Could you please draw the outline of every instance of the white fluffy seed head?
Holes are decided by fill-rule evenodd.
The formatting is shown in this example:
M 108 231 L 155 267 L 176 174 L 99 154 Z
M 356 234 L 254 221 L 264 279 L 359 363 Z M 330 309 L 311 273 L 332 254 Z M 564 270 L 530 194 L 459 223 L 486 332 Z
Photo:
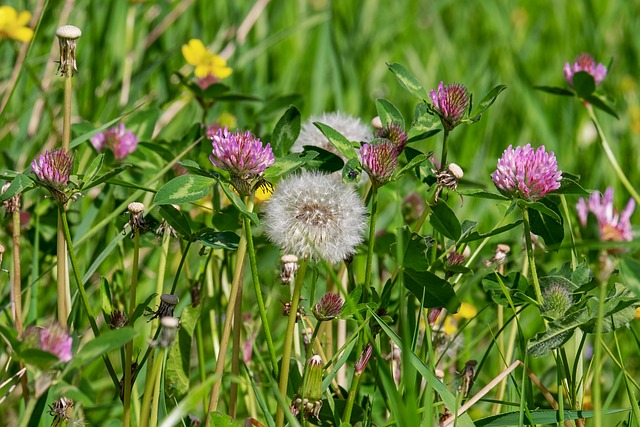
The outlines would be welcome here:
M 366 221 L 366 209 L 357 192 L 333 176 L 318 172 L 304 172 L 291 176 L 281 181 L 266 205 L 264 222 L 265 232 L 270 240 L 281 247 L 284 252 L 315 259 L 320 257 L 332 263 L 339 262 L 355 253 L 355 247 L 362 242 Z
M 349 141 L 370 141 L 373 137 L 372 130 L 361 119 L 339 112 L 332 112 L 330 113 L 324 113 L 319 116 L 312 116 L 306 121 L 302 125 L 301 131 L 291 150 L 293 152 L 302 152 L 305 145 L 319 147 L 334 153 L 338 154 L 333 146 L 322 133 L 313 123 L 317 122 L 325 124 L 331 127 L 340 133 Z
M 79 38 L 82 34 L 81 30 L 77 27 L 72 25 L 65 25 L 60 27 L 56 31 L 56 36 L 60 38 L 69 39 L 73 40 Z

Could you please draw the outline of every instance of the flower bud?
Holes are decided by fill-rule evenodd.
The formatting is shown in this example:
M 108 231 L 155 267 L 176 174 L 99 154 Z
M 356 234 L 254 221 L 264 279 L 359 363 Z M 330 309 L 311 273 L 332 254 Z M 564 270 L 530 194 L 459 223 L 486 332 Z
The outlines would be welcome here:
M 355 375 L 361 375 L 366 367 L 367 364 L 372 354 L 372 344 L 368 343 L 363 350 L 359 358 L 356 362 L 354 367 Z
M 281 256 L 281 260 L 283 264 L 282 271 L 280 277 L 282 284 L 287 284 L 292 282 L 294 278 L 296 272 L 298 268 L 298 260 L 297 256 L 290 254 Z
M 560 283 L 553 283 L 542 292 L 543 302 L 540 310 L 542 315 L 554 319 L 558 318 L 563 316 L 573 303 L 573 299 L 571 291 L 564 285 Z
M 337 293 L 333 292 L 327 292 L 321 299 L 313 308 L 312 311 L 317 320 L 322 321 L 326 321 L 331 320 L 338 316 L 342 310 L 344 304 L 344 300 Z

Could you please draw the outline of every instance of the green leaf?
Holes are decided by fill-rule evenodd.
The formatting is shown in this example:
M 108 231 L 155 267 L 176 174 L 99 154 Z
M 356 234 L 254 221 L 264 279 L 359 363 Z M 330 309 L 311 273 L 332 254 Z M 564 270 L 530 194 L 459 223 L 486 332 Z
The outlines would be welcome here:
M 190 389 L 190 382 L 191 350 L 195 328 L 201 315 L 203 304 L 195 308 L 190 305 L 185 306 L 180 316 L 180 327 L 176 336 L 176 340 L 169 350 L 165 368 L 164 387 L 167 399 L 171 402 L 178 401 L 182 399 Z
M 198 201 L 210 193 L 215 179 L 198 175 L 182 175 L 171 180 L 159 189 L 154 198 L 154 204 L 160 205 L 171 204 L 180 204 Z
M 107 279 L 103 276 L 101 276 L 101 288 L 100 286 L 101 304 L 102 310 L 105 316 L 111 316 L 113 312 L 112 298 L 109 283 Z
M 409 70 L 399 63 L 387 63 L 389 70 L 394 74 L 401 86 L 411 94 L 421 100 L 425 100 L 428 99 L 428 94 L 426 90 L 420 82 Z
M 16 354 L 19 359 L 26 364 L 36 366 L 41 369 L 45 370 L 49 369 L 55 365 L 59 362 L 58 356 L 46 351 L 34 348 L 28 348 L 23 350 Z
M 430 113 L 427 104 L 424 102 L 417 104 L 415 109 L 414 120 L 408 132 L 408 136 L 407 143 L 416 141 L 426 139 L 440 132 L 441 130 L 441 120 L 438 116 Z
M 524 420 L 524 425 L 554 425 L 560 423 L 562 419 L 567 420 L 586 419 L 594 417 L 594 411 L 581 411 L 565 410 L 562 414 L 558 411 L 550 409 L 542 409 L 529 411 L 530 419 L 526 416 Z M 498 427 L 518 425 L 520 417 L 520 411 L 514 411 L 487 417 L 475 420 L 476 427 Z M 632 408 L 622 408 L 609 410 L 602 413 L 611 414 L 630 411 Z
M 428 257 L 428 251 L 435 243 L 434 239 L 430 237 L 425 237 L 411 231 L 411 229 L 407 226 L 403 226 L 401 230 L 402 236 L 402 242 L 405 248 L 402 263 L 403 267 L 412 269 L 418 271 L 426 271 L 431 263 Z M 395 259 L 397 251 L 396 248 L 397 243 L 395 242 L 391 244 L 390 251 L 391 256 Z
M 582 98 L 591 104 L 595 107 L 616 118 L 619 119 L 619 117 L 613 108 L 608 105 L 601 97 L 595 94 L 591 94 Z
M 399 169 L 395 171 L 393 175 L 389 181 L 395 181 L 405 174 L 429 159 L 429 156 L 423 154 L 419 154 L 410 160 L 406 165 Z
M 83 189 L 96 177 L 100 170 L 103 164 L 104 158 L 104 154 L 100 153 L 92 161 L 88 167 L 84 174 L 83 180 L 83 184 L 81 188 Z
M 512 199 L 501 194 L 496 193 L 488 192 L 484 190 L 477 189 L 473 189 L 469 190 L 460 191 L 460 194 L 464 196 L 474 197 L 484 199 L 508 201 Z
M 248 210 L 244 203 L 236 193 L 223 183 L 221 183 L 220 187 L 223 191 L 232 204 L 243 214 L 249 218 L 255 225 L 259 225 L 259 220 L 257 215 L 253 212 Z
M 216 411 L 210 414 L 211 426 L 216 427 L 232 427 L 236 426 L 232 417 L 226 414 L 221 413 Z
M 427 271 L 418 271 L 406 268 L 404 272 L 405 279 L 404 283 L 406 288 L 411 291 L 422 304 L 424 308 L 446 307 L 449 312 L 456 312 L 460 306 L 460 302 L 451 284 L 445 280 Z
M 538 90 L 552 94 L 566 96 L 573 96 L 576 94 L 572 91 L 564 88 L 549 86 L 534 86 L 533 88 L 537 90 Z
M 602 319 L 603 334 L 617 329 L 627 324 L 635 318 L 636 307 L 640 306 L 640 300 L 624 285 L 620 283 L 615 283 L 606 299 L 604 303 L 604 315 Z M 598 319 L 597 315 L 598 307 L 598 300 L 594 298 L 588 301 L 588 312 L 592 317 L 582 325 L 581 329 L 589 333 L 595 332 Z
M 68 367 L 69 368 L 80 368 L 90 363 L 95 359 L 113 350 L 120 348 L 137 336 L 137 332 L 132 327 L 126 327 L 108 331 L 93 339 L 80 348 Z
M 277 123 L 272 134 L 271 141 L 273 152 L 276 157 L 281 157 L 288 153 L 298 137 L 301 125 L 301 115 L 298 109 L 292 105 L 286 111 Z
M 221 178 L 219 173 L 201 168 L 196 162 L 186 159 L 188 160 L 183 160 L 178 162 L 179 165 L 185 168 L 191 174 L 217 179 Z
M 334 147 L 340 153 L 347 159 L 357 159 L 357 154 L 353 146 L 349 140 L 337 131 L 331 127 L 325 124 L 318 122 L 312 123 L 320 130 Z
M 491 89 L 480 102 L 476 106 L 471 114 L 470 120 L 475 122 L 480 119 L 482 114 L 492 105 L 500 94 L 502 92 L 507 88 L 505 85 L 498 85 Z
M 361 177 L 362 169 L 360 162 L 356 159 L 350 159 L 345 165 L 342 170 L 342 178 L 344 182 L 348 182 L 357 183 L 359 182 Z
M 531 340 L 530 345 L 527 349 L 528 354 L 533 357 L 541 357 L 548 354 L 553 350 L 559 348 L 563 345 L 572 337 L 574 332 L 578 325 L 576 324 L 571 324 L 550 328 L 546 331 L 538 334 Z
M 461 243 L 465 243 L 490 237 L 495 236 L 519 226 L 522 224 L 523 220 L 519 220 L 515 222 L 495 229 L 487 233 L 472 232 L 467 235 L 460 240 Z
M 404 129 L 404 119 L 401 113 L 392 103 L 385 99 L 380 98 L 375 101 L 375 103 L 378 115 L 382 123 L 385 127 L 395 123 L 399 125 Z
M 166 220 L 167 224 L 173 228 L 178 234 L 188 239 L 191 235 L 191 230 L 189 222 L 185 214 L 180 211 L 171 205 L 167 204 L 168 205 L 162 205 L 159 207 L 159 211 L 162 217 Z
M 88 190 L 86 189 L 92 188 L 101 184 L 107 181 L 121 173 L 126 170 L 134 166 L 130 164 L 121 164 L 115 168 L 90 182 L 83 187 L 83 190 Z
M 303 101 L 303 97 L 298 94 L 286 94 L 288 95 L 278 96 L 266 100 L 263 107 L 256 113 L 255 118 L 256 122 L 263 123 L 269 120 L 276 115 L 277 112 L 286 107 L 293 105 L 300 105 Z
M 437 204 L 433 205 L 430 217 L 430 222 L 434 229 L 446 237 L 456 241 L 461 237 L 461 225 L 455 214 L 444 200 L 440 199 Z
M 6 328 L 5 326 L 1 325 L 0 326 L 0 336 L 2 336 L 9 344 L 11 348 L 15 351 L 17 350 L 20 344 L 20 342 L 17 337 L 17 333 L 18 332 L 13 329 Z
M 201 403 L 203 398 L 209 394 L 214 381 L 219 377 L 216 376 L 209 376 L 205 381 L 190 389 L 190 391 L 186 397 L 180 401 L 166 417 L 162 421 L 159 427 L 172 427 L 181 424 L 181 420 L 197 407 Z
M 577 95 L 581 98 L 586 98 L 594 92 L 596 88 L 595 80 L 592 75 L 585 71 L 580 71 L 573 74 L 573 87 Z
M 539 202 L 528 204 L 531 232 L 543 238 L 547 246 L 559 246 L 564 238 L 563 220 L 560 213 L 558 205 L 546 198 Z
M 12 180 L 10 185 L 5 192 L 0 195 L 0 201 L 2 202 L 6 201 L 18 194 L 22 193 L 31 188 L 35 187 L 34 181 L 26 175 L 22 174 L 17 174 Z
M 305 166 L 310 169 L 315 169 L 332 173 L 340 170 L 344 167 L 345 163 L 341 157 L 332 152 L 316 146 L 304 146 L 304 153 L 315 154 L 310 160 L 306 162 Z M 278 160 L 276 159 L 276 164 Z
M 220 232 L 210 228 L 204 228 L 196 233 L 195 236 L 198 242 L 213 249 L 220 249 L 237 250 L 240 238 L 237 234 L 229 231 Z
M 576 180 L 567 176 L 563 172 L 563 176 L 560 183 L 560 188 L 552 192 L 552 194 L 573 194 L 587 196 L 589 195 L 589 192 L 582 187 Z
M 482 278 L 482 286 L 484 291 L 488 293 L 494 302 L 505 307 L 510 307 L 509 298 L 515 306 L 521 305 L 529 301 L 522 297 L 530 286 L 526 278 L 520 272 L 513 272 L 506 276 L 501 275 L 495 271 Z M 507 290 L 509 297 L 508 299 L 500 283 L 501 282 Z
M 237 93 L 226 93 L 228 94 L 221 95 L 216 98 L 216 101 L 242 101 L 259 102 L 263 100 L 256 96 L 252 95 Z
M 286 156 L 276 158 L 274 164 L 268 167 L 264 172 L 264 178 L 268 180 L 295 172 L 297 170 L 317 157 L 318 153 L 314 151 L 306 151 L 302 153 L 292 153 Z
M 147 310 L 150 304 L 155 298 L 158 294 L 152 293 L 141 303 L 137 305 L 135 309 L 133 314 L 129 320 L 129 324 L 134 324 L 137 319 L 144 314 Z

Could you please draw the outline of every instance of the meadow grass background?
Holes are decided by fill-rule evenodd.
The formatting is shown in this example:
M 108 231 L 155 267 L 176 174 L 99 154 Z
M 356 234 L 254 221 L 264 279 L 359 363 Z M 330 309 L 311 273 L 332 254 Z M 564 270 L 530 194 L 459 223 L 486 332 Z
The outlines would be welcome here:
M 160 130 L 155 142 L 176 140 L 201 121 L 202 111 L 172 73 L 190 73 L 179 49 L 192 38 L 198 38 L 217 52 L 233 43 L 236 51 L 227 59 L 234 72 L 225 82 L 235 90 L 268 100 L 277 95 L 298 94 L 296 104 L 304 117 L 336 109 L 368 120 L 376 115 L 374 100 L 385 97 L 399 107 L 409 122 L 416 100 L 402 89 L 384 63 L 401 62 L 416 75 L 429 90 L 442 81 L 463 83 L 474 93 L 476 102 L 497 83 L 508 87 L 478 124 L 458 127 L 452 134 L 448 158 L 464 167 L 466 181 L 459 188 L 483 186 L 493 189 L 489 176 L 507 145 L 544 145 L 556 153 L 560 169 L 580 175 L 583 187 L 602 191 L 613 185 L 617 204 L 622 209 L 629 196 L 618 181 L 596 141 L 585 110 L 576 99 L 553 96 L 533 89 L 535 85 L 564 86 L 563 65 L 585 51 L 611 67 L 600 90 L 608 95 L 620 119 L 597 112 L 624 171 L 636 187 L 640 181 L 638 147 L 640 131 L 640 100 L 638 96 L 640 49 L 640 3 L 636 1 L 446 1 L 367 1 L 277 0 L 269 2 L 244 41 L 235 40 L 236 30 L 255 3 L 247 1 L 199 1 L 188 2 L 48 1 L 17 84 L 0 120 L 0 168 L 24 171 L 37 154 L 60 144 L 63 81 L 50 64 L 58 51 L 55 28 L 67 22 L 83 29 L 78 44 L 78 73 L 74 80 L 74 137 L 131 111 L 124 121 L 144 141 L 152 141 L 153 122 L 181 100 L 186 105 Z M 235 115 L 240 129 L 254 129 L 265 141 L 280 115 L 259 116 L 264 103 L 218 104 L 205 120 L 212 123 L 223 111 Z M 495 225 L 503 211 L 488 200 L 465 198 L 462 204 L 453 195 L 451 204 L 460 218 L 478 221 L 481 232 Z M 100 206 L 85 198 L 74 207 L 75 239 L 129 194 L 122 188 Z M 20 47 L 13 41 L 0 41 L 0 85 L 3 97 Z M 467 344 L 459 360 L 479 358 L 478 343 L 489 338 L 472 329 L 494 321 L 488 311 L 466 330 Z M 34 207 L 44 212 L 41 221 L 43 261 L 55 254 L 55 217 L 47 218 L 47 207 Z M 125 176 L 141 184 L 160 168 L 147 160 L 151 153 L 142 149 L 128 159 L 141 167 Z M 44 298 L 36 302 L 29 316 L 38 316 L 54 306 L 54 292 L 45 290 L 51 279 L 45 277 L 37 283 Z M 531 368 L 552 385 L 556 367 L 545 358 L 535 360 Z M 124 265 L 123 248 L 98 270 L 117 278 Z M 126 105 L 119 104 L 127 54 L 132 59 L 131 88 Z M 623 347 L 627 371 L 638 374 L 640 367 L 636 346 Z M 108 238 L 102 236 L 78 251 L 86 265 Z M 548 268 L 567 262 L 571 256 L 563 249 L 540 261 Z M 486 302 L 473 286 L 465 287 L 461 298 L 482 307 Z M 391 208 L 400 196 L 383 189 L 380 204 Z M 184 9 L 149 43 L 160 23 L 183 5 Z M 44 110 L 30 133 L 29 126 L 38 100 L 44 100 Z M 18 10 L 35 10 L 35 1 L 7 1 Z M 86 160 L 93 149 L 87 141 L 78 146 L 78 158 Z M 500 370 L 497 358 L 494 365 L 488 364 L 481 378 L 490 379 Z M 30 275 L 33 283 L 45 267 L 33 259 Z M 612 407 L 626 406 L 621 388 L 612 397 Z M 504 238 L 520 253 L 519 231 Z M 285 292 L 278 288 L 265 297 L 275 305 Z M 277 261 L 277 253 L 271 251 L 262 260 L 265 266 Z M 85 376 L 91 378 L 104 367 L 94 363 Z M 427 149 L 438 150 L 439 137 L 427 140 Z M 617 371 L 607 369 L 605 384 L 612 384 Z M 108 231 L 114 234 L 125 220 L 119 218 Z M 274 330 L 284 330 L 284 321 L 272 320 Z M 94 387 L 110 387 L 106 375 Z M 156 260 L 153 254 L 145 262 L 151 271 Z M 127 19 L 136 23 L 127 39 Z M 8 301 L 8 286 L 2 286 L 2 301 Z M 211 148 L 204 142 L 198 159 Z M 387 227 L 384 210 L 378 227 Z M 26 205 L 41 203 L 32 196 Z M 42 90 L 42 80 L 50 80 L 50 85 Z M 197 269 L 197 259 L 191 259 L 192 269 Z M 570 207 L 578 198 L 568 197 Z M 531 324 L 531 335 L 539 325 Z M 25 250 L 25 262 L 32 256 Z

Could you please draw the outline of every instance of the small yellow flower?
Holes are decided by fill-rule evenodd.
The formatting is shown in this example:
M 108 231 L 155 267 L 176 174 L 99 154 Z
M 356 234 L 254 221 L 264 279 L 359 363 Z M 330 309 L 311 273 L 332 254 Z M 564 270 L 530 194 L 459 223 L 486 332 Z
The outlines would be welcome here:
M 255 192 L 255 203 L 259 203 L 263 202 L 267 200 L 272 196 L 272 192 L 267 185 L 262 185 L 257 188 Z
M 477 315 L 477 311 L 476 307 L 471 304 L 462 301 L 459 311 L 453 315 L 454 319 L 458 320 L 463 319 L 472 319 Z
M 221 127 L 225 127 L 225 126 L 230 130 L 235 129 L 237 126 L 237 121 L 236 117 L 232 114 L 227 112 L 222 112 L 218 117 L 217 122 L 220 126 Z
M 31 18 L 31 14 L 29 11 L 25 11 L 18 13 L 13 7 L 7 6 L 0 6 L 0 39 L 5 38 L 9 38 L 17 40 L 21 42 L 29 42 L 33 36 L 33 30 L 26 26 Z
M 223 58 L 208 51 L 202 41 L 195 39 L 191 39 L 187 44 L 182 46 L 182 52 L 185 59 L 189 64 L 195 66 L 195 76 L 201 78 L 211 75 L 216 78 L 221 79 L 228 77 L 232 73 L 232 69 L 227 66 L 227 62 Z
M 450 316 L 447 316 L 445 320 L 443 325 L 443 329 L 446 335 L 451 336 L 457 333 L 458 329 L 456 320 L 454 319 Z
M 640 319 L 640 307 L 637 307 L 636 310 L 635 318 L 638 319 Z

